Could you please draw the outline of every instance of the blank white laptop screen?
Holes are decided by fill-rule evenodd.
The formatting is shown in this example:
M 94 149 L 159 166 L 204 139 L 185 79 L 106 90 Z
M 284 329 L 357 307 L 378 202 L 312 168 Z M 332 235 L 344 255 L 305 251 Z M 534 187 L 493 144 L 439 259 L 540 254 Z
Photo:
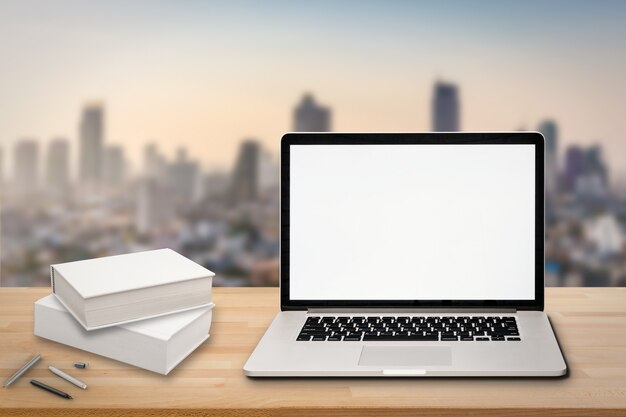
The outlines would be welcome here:
M 533 145 L 290 145 L 290 299 L 296 300 L 534 300 L 535 247 L 535 150 Z

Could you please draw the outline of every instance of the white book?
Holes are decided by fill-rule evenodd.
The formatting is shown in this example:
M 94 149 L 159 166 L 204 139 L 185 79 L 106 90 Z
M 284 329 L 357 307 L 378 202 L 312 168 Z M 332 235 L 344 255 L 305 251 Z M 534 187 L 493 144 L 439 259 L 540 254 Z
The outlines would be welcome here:
M 211 303 L 212 279 L 214 273 L 170 249 L 154 250 L 51 265 L 51 277 L 52 291 L 85 329 L 90 330 L 113 326 L 195 308 L 205 307 Z
M 166 375 L 208 338 L 211 323 L 213 304 L 206 308 L 201 308 L 132 323 L 91 331 L 85 330 L 62 305 L 55 296 L 51 294 L 35 302 L 34 335 L 110 358 L 145 369 Z

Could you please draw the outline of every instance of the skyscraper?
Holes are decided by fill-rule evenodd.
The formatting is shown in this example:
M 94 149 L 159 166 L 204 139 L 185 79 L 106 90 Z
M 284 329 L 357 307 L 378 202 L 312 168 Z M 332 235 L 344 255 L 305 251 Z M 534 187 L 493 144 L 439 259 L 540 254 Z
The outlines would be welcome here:
M 573 145 L 568 147 L 565 153 L 565 162 L 563 184 L 564 187 L 567 192 L 574 192 L 578 181 L 584 174 L 585 164 L 584 152 L 582 148 L 575 145 Z
M 52 195 L 56 197 L 63 197 L 69 188 L 69 145 L 66 139 L 58 138 L 49 143 L 47 154 L 46 165 L 46 179 L 47 191 Z
M 460 105 L 457 86 L 453 84 L 438 81 L 435 85 L 432 103 L 432 130 L 438 132 L 446 131 L 451 132 L 460 130 Z
M 121 184 L 125 178 L 126 168 L 126 163 L 122 147 L 115 145 L 113 146 L 105 146 L 103 153 L 103 165 L 102 178 L 104 183 L 110 186 L 117 186 Z
M 294 126 L 293 130 L 297 132 L 327 132 L 331 130 L 331 113 L 329 108 L 317 105 L 311 94 L 305 94 L 300 103 L 294 110 Z
M 577 146 L 569 146 L 565 155 L 565 168 L 563 185 L 566 191 L 570 192 L 582 197 L 592 197 L 594 198 L 606 196 L 609 190 L 609 172 L 602 155 L 602 150 L 600 146 L 596 145 L 585 148 Z
M 261 150 L 259 157 L 258 174 L 258 182 L 259 190 L 264 191 L 274 188 L 277 188 L 279 184 L 279 167 L 268 150 Z
M 102 177 L 103 153 L 104 131 L 104 110 L 101 104 L 97 103 L 93 103 L 85 106 L 83 110 L 79 128 L 80 146 L 79 173 L 82 182 L 94 185 L 100 184 Z
M 20 196 L 29 196 L 35 193 L 38 187 L 39 171 L 39 147 L 37 141 L 30 139 L 22 139 L 15 145 L 14 154 L 14 168 L 13 182 L 15 193 Z
M 259 169 L 260 145 L 256 140 L 248 139 L 242 143 L 234 169 L 231 182 L 230 193 L 231 200 L 236 203 L 254 201 L 258 196 L 258 183 Z
M 602 149 L 599 145 L 593 145 L 588 148 L 585 153 L 584 163 L 585 171 L 586 175 L 596 177 L 604 186 L 608 186 L 608 169 L 604 161 Z
M 135 222 L 136 220 L 136 230 L 141 234 L 146 234 L 155 233 L 167 228 L 175 217 L 175 209 L 170 188 L 153 178 L 143 178 L 139 181 L 138 188 L 138 195 Z
M 195 161 L 188 159 L 186 149 L 180 148 L 177 152 L 177 156 L 173 163 L 169 166 L 169 181 L 176 196 L 183 203 L 188 203 L 195 199 L 199 192 L 200 182 L 200 171 L 198 165 Z
M 538 127 L 538 131 L 542 133 L 545 139 L 546 158 L 545 159 L 545 179 L 546 193 L 548 197 L 554 196 L 558 191 L 558 129 L 556 123 L 551 120 L 543 120 Z
M 154 143 L 149 143 L 144 148 L 144 159 L 143 163 L 144 167 L 144 176 L 147 178 L 154 178 L 163 181 L 166 175 L 167 166 L 167 162 L 165 158 Z

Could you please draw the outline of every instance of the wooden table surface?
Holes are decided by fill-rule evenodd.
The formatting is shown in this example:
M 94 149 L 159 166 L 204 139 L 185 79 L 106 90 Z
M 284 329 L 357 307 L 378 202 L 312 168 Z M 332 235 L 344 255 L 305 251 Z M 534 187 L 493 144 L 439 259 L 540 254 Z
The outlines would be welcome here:
M 451 378 L 447 379 L 421 378 L 403 379 L 311 378 L 251 379 L 244 376 L 242 367 L 278 309 L 278 290 L 274 288 L 215 288 L 214 295 L 215 307 L 210 339 L 166 377 L 33 336 L 33 302 L 51 291 L 46 288 L 0 288 L 0 380 L 4 380 L 37 352 L 44 358 L 12 387 L 0 389 L 0 415 L 21 416 L 111 416 L 168 415 L 172 416 L 243 415 L 393 415 L 536 415 L 549 416 L 589 415 L 594 416 L 613 415 L 626 416 L 626 288 L 547 288 L 546 308 L 561 344 L 570 372 L 568 376 L 556 379 L 524 378 Z M 71 371 L 90 386 L 84 392 L 51 374 L 46 368 L 50 363 L 62 369 L 71 369 L 75 360 L 89 361 L 88 369 Z M 33 377 L 66 390 L 75 398 L 66 400 L 37 389 L 28 383 Z

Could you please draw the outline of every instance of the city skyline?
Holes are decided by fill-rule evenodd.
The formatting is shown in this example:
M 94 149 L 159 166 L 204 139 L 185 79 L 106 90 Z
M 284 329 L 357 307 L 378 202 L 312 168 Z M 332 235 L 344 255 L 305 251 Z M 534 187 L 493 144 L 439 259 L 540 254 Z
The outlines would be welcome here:
M 0 3 L 0 36 L 11 41 L 0 44 L 4 64 L 0 69 L 0 142 L 6 150 L 20 137 L 33 137 L 48 143 L 53 137 L 77 138 L 76 114 L 85 99 L 98 98 L 107 104 L 107 143 L 125 146 L 130 161 L 139 161 L 144 143 L 154 140 L 168 155 L 181 145 L 206 164 L 225 169 L 234 163 L 240 138 L 254 136 L 276 154 L 279 137 L 292 126 L 289 111 L 304 91 L 310 90 L 334 110 L 332 128 L 336 131 L 430 131 L 431 84 L 440 77 L 452 80 L 462 89 L 463 130 L 508 130 L 534 127 L 545 117 L 559 121 L 562 145 L 602 143 L 615 170 L 623 174 L 626 165 L 620 156 L 626 152 L 624 109 L 626 56 L 623 51 L 625 2 L 508 2 L 468 4 L 460 1 L 437 4 L 418 2 L 386 4 L 371 2 L 344 2 L 324 8 L 297 2 L 260 6 L 253 3 L 97 3 L 8 1 Z M 18 85 L 11 80 L 28 77 L 29 85 Z
M 222 173 L 203 170 L 195 155 L 182 146 L 177 148 L 175 156 L 164 153 L 156 143 L 144 144 L 143 162 L 134 176 L 127 175 L 125 147 L 110 144 L 103 138 L 107 120 L 104 104 L 88 105 L 78 113 L 84 134 L 74 142 L 80 156 L 76 162 L 78 171 L 87 158 L 103 168 L 69 181 L 71 146 L 67 138 L 56 138 L 45 147 L 36 140 L 23 137 L 13 148 L 15 171 L 3 192 L 1 285 L 40 285 L 48 280 L 48 264 L 90 257 L 117 254 L 157 247 L 172 247 L 218 273 L 215 285 L 276 285 L 278 281 L 278 233 L 279 185 L 277 161 L 256 137 L 242 138 L 239 142 L 237 160 Z M 605 163 L 603 145 L 568 145 L 563 148 L 559 137 L 560 125 L 552 119 L 545 119 L 536 127 L 546 135 L 547 184 L 546 217 L 546 281 L 551 285 L 624 285 L 626 278 L 623 223 L 626 201 L 613 188 L 614 181 L 611 167 Z M 333 107 L 319 106 L 309 93 L 294 105 L 291 114 L 294 128 L 311 131 L 330 130 Z M 457 86 L 447 82 L 441 102 L 433 100 L 433 129 L 455 130 L 460 120 L 461 101 Z M 433 98 L 441 93 L 441 83 L 434 83 Z M 563 154 L 563 161 L 557 164 L 559 154 Z M 598 267 L 598 259 L 607 263 Z
M 26 190 L 25 194 L 41 186 L 49 186 L 51 197 L 63 195 L 61 190 L 73 182 L 84 185 L 118 186 L 128 177 L 154 177 L 156 171 L 164 172 L 173 158 L 162 153 L 153 140 L 144 144 L 140 161 L 136 161 L 131 171 L 125 147 L 106 141 L 106 105 L 101 101 L 89 101 L 80 111 L 78 136 L 75 143 L 77 158 L 71 162 L 71 146 L 66 138 L 54 137 L 47 145 L 46 154 L 38 149 L 47 143 L 31 138 L 18 138 L 13 147 L 13 160 L 4 160 L 4 155 L 0 152 L 0 169 L 12 168 L 9 174 L 3 171 L 1 178 L 5 184 Z M 567 171 L 571 169 L 570 152 L 588 153 L 592 158 L 579 156 L 588 160 L 597 159 L 590 171 L 586 167 L 575 168 L 574 178 L 587 172 L 596 173 L 605 170 L 599 184 L 604 189 L 611 186 L 601 144 L 572 143 L 564 147 L 559 135 L 561 127 L 554 119 L 542 118 L 533 130 L 541 132 L 546 140 L 546 192 L 550 198 L 561 187 L 573 192 L 572 177 Z M 438 80 L 433 84 L 431 103 L 431 131 L 461 131 L 462 105 L 458 84 Z M 250 160 L 250 155 L 263 155 L 262 161 L 279 157 L 256 137 L 240 138 L 236 158 L 227 166 L 207 170 L 202 160 L 196 158 L 188 163 L 186 160 L 188 149 L 182 146 L 175 147 L 176 160 L 172 164 L 182 166 L 176 170 L 196 170 L 200 173 L 234 173 L 233 182 L 241 184 L 237 177 L 243 151 L 249 145 L 255 147 L 244 160 Z M 333 108 L 318 104 L 313 94 L 305 92 L 294 106 L 292 112 L 292 131 L 303 131 L 320 132 L 332 131 Z M 243 177 L 262 173 L 263 178 L 269 178 L 265 169 L 255 167 Z M 613 188 L 622 186 L 622 181 L 613 168 Z M 31 168 L 15 165 L 21 158 L 29 162 Z M 253 196 L 256 192 L 248 191 L 243 194 Z M 179 187 L 189 188 L 181 183 Z M 191 164 L 194 168 L 184 167 Z M 262 146 L 264 150 L 255 149 Z

